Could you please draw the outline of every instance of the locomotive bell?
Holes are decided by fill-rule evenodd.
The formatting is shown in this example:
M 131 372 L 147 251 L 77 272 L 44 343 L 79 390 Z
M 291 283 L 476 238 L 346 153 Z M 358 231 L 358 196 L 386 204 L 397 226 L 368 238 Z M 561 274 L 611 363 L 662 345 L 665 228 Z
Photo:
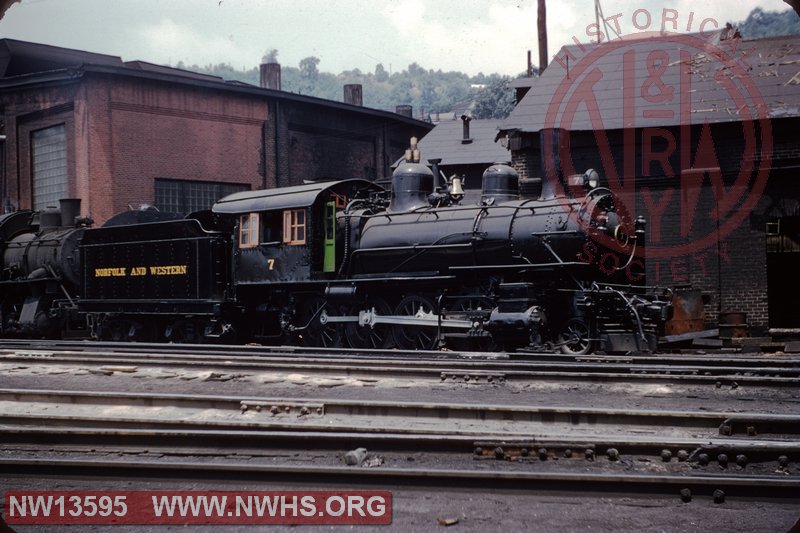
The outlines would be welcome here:
M 402 212 L 428 206 L 428 195 L 433 192 L 434 177 L 432 172 L 427 166 L 417 163 L 404 162 L 398 166 L 392 175 L 392 186 L 390 203 L 388 208 L 388 212 Z
M 481 200 L 482 203 L 490 203 L 490 198 L 495 202 L 514 200 L 519 199 L 519 178 L 517 173 L 511 166 L 504 164 L 495 164 L 484 170 L 483 177 L 483 184 Z

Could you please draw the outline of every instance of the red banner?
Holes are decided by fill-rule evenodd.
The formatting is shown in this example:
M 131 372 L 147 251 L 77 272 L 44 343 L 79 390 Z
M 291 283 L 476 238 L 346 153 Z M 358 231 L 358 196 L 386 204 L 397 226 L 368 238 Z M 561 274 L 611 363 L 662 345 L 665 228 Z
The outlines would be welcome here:
M 226 525 L 272 524 L 289 525 L 312 524 L 335 525 L 377 525 L 390 524 L 392 519 L 392 493 L 387 491 L 10 491 L 5 494 L 5 521 L 9 524 L 122 524 L 129 525 L 152 524 L 213 524 Z

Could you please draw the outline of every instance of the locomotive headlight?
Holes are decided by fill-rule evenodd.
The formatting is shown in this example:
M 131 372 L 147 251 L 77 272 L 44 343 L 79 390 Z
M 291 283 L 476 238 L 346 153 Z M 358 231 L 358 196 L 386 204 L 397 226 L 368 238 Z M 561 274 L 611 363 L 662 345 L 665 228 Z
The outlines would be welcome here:
M 591 190 L 598 187 L 600 182 L 599 175 L 597 171 L 593 169 L 588 169 L 583 175 L 583 186 Z

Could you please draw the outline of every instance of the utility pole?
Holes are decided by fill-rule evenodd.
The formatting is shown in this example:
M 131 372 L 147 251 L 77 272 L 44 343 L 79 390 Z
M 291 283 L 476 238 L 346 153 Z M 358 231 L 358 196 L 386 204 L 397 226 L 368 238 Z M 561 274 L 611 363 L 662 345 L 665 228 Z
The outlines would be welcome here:
M 547 66 L 548 57 L 547 48 L 546 8 L 545 4 L 545 0 L 538 0 L 538 14 L 537 21 L 538 37 L 539 59 L 539 75 L 541 76 Z

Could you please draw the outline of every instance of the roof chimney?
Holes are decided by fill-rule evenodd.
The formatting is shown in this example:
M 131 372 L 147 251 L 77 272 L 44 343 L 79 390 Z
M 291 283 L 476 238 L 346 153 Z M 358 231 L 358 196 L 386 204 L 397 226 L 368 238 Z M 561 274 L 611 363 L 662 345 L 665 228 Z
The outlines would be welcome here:
M 463 144 L 469 144 L 474 140 L 470 136 L 469 123 L 472 119 L 471 116 L 465 113 L 465 114 L 461 115 L 461 119 L 463 122 L 463 136 L 461 142 Z
M 362 99 L 362 84 L 345 84 L 344 87 L 344 103 L 359 106 L 363 106 Z
M 281 90 L 281 67 L 279 63 L 266 63 L 260 65 L 260 87 L 275 90 Z
M 408 117 L 413 117 L 413 109 L 411 105 L 397 105 L 396 108 L 396 114 L 397 114 Z

